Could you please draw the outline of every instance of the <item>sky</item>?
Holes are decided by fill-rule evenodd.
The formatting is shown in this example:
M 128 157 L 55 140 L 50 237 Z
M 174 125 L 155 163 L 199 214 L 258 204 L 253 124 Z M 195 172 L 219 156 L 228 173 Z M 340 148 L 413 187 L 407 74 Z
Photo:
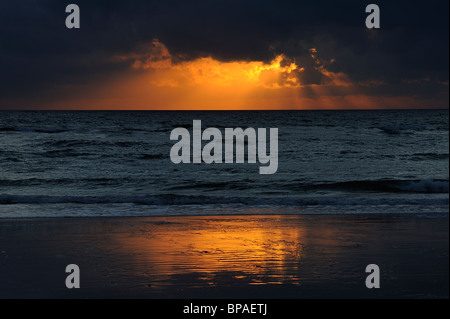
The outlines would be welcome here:
M 449 107 L 449 2 L 445 0 L 413 1 L 393 0 L 292 1 L 242 0 L 157 1 L 76 0 L 0 1 L 0 109 L 19 110 L 37 109 L 108 110 L 269 110 L 296 109 L 429 109 Z M 366 16 L 365 7 L 373 2 L 380 7 L 381 25 L 380 29 L 368 29 L 365 24 Z M 68 29 L 65 24 L 66 16 L 65 7 L 71 3 L 78 4 L 81 13 L 80 29 Z

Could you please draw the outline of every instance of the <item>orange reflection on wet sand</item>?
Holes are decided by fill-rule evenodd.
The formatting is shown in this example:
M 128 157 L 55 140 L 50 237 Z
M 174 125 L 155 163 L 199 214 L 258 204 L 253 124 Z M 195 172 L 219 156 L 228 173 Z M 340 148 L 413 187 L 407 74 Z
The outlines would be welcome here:
M 155 284 L 168 276 L 173 276 L 193 273 L 198 274 L 198 279 L 214 287 L 217 274 L 226 273 L 234 279 L 244 281 L 248 284 L 254 285 L 263 284 L 281 284 L 287 281 L 292 284 L 298 283 L 299 279 L 292 275 L 297 273 L 302 254 L 302 228 L 280 227 L 279 219 L 275 218 L 255 217 L 251 218 L 245 217 L 217 217 L 209 219 L 191 217 L 186 224 L 182 219 L 163 218 L 144 222 L 137 232 L 130 234 L 114 236 L 113 240 L 126 251 L 132 251 L 136 261 L 134 271 L 147 273 Z
M 0 297 L 24 297 L 39 298 L 53 296 L 63 298 L 305 298 L 358 298 L 362 297 L 373 298 L 375 294 L 391 297 L 408 296 L 448 297 L 448 215 L 428 218 L 390 214 L 367 215 L 256 215 L 257 209 L 249 210 L 249 215 L 231 216 L 199 216 L 124 218 L 24 219 L 0 220 Z M 385 275 L 382 288 L 375 292 L 365 287 L 365 267 L 374 262 L 382 268 Z M 81 270 L 81 289 L 67 289 L 64 284 L 67 275 L 64 271 L 67 265 L 76 263 Z

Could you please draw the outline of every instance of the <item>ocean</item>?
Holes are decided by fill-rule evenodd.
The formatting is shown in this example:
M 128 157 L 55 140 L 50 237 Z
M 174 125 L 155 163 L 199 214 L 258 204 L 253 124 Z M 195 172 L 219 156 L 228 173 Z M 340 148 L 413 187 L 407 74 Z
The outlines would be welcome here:
M 0 111 L 0 218 L 75 217 L 182 216 L 252 214 L 398 214 L 449 213 L 449 115 L 448 110 L 372 110 L 364 111 Z M 259 175 L 260 163 L 226 164 L 173 164 L 170 158 L 170 149 L 177 142 L 169 140 L 173 128 L 183 127 L 191 131 L 193 120 L 201 120 L 204 127 L 227 128 L 278 128 L 278 171 L 271 175 Z

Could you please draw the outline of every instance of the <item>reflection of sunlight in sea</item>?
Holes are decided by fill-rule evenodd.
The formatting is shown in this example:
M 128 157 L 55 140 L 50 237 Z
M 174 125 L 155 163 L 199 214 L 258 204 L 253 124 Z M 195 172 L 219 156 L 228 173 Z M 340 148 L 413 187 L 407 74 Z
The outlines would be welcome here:
M 257 216 L 247 217 L 243 216 L 235 217 L 222 216 L 209 219 L 194 218 L 188 223 L 172 222 L 165 219 L 156 219 L 147 223 L 131 235 L 121 234 L 113 239 L 121 247 L 132 254 L 136 261 L 131 263 L 137 267 L 133 270 L 142 273 L 147 273 L 154 285 L 170 285 L 170 281 L 177 276 L 193 276 L 193 285 L 204 285 L 213 286 L 226 284 L 227 280 L 245 285 L 285 284 L 300 285 L 299 271 L 303 246 L 302 241 L 303 231 L 302 227 L 287 227 L 278 223 L 279 219 L 285 218 Z

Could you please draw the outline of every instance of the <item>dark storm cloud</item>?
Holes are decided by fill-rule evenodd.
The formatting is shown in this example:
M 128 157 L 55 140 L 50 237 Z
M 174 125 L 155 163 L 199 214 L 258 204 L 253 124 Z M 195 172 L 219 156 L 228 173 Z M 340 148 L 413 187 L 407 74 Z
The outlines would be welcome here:
M 176 61 L 194 59 L 201 56 L 211 56 L 221 61 L 244 60 L 269 61 L 281 52 L 305 68 L 301 81 L 307 84 L 320 84 L 324 76 L 314 68 L 315 62 L 310 55 L 310 48 L 316 48 L 318 60 L 334 62 L 327 65 L 328 71 L 345 73 L 353 82 L 379 81 L 386 84 L 375 88 L 366 87 L 366 91 L 393 94 L 392 87 L 409 94 L 430 94 L 436 91 L 448 91 L 448 1 L 441 0 L 429 1 L 266 1 L 207 0 L 199 1 L 150 1 L 78 0 L 66 2 L 59 0 L 4 1 L 0 3 L 0 98 L 9 98 L 27 95 L 44 95 L 57 85 L 87 85 L 129 70 L 129 64 L 111 58 L 132 53 L 156 38 L 168 48 Z M 370 31 L 365 28 L 365 6 L 370 3 L 377 3 L 381 9 L 381 29 Z M 69 30 L 65 27 L 65 6 L 73 2 L 81 8 L 81 29 Z M 411 83 L 415 83 L 413 92 L 407 89 Z M 425 86 L 420 84 L 421 79 L 429 79 Z

